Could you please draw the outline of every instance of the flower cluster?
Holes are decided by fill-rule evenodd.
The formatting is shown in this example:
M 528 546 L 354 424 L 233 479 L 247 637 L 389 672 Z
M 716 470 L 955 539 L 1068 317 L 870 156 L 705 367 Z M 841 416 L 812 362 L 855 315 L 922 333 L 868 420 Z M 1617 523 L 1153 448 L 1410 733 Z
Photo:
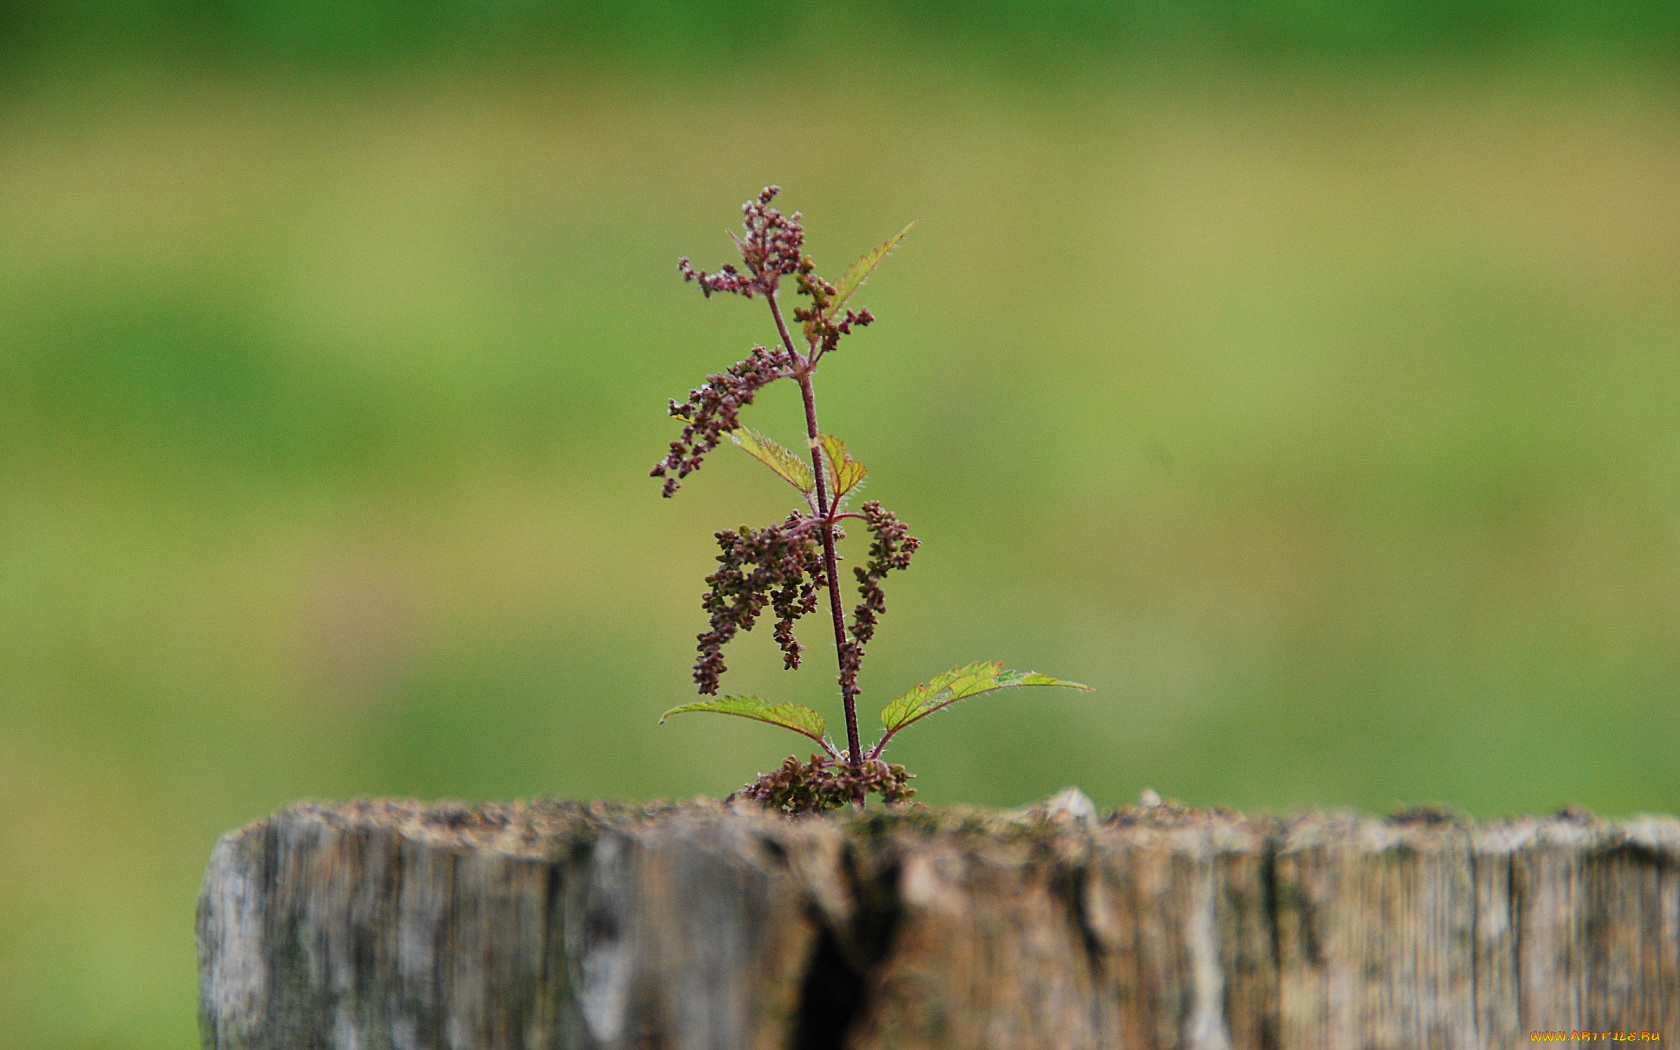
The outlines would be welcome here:
M 705 580 L 710 587 L 701 604 L 710 617 L 710 629 L 698 636 L 699 658 L 692 673 L 700 694 L 715 694 L 726 666 L 721 649 L 740 632 L 750 630 L 767 604 L 778 617 L 775 635 L 789 670 L 800 665 L 802 647 L 793 634 L 794 620 L 817 609 L 819 588 L 826 587 L 822 553 L 808 533 L 799 528 L 806 520 L 794 513 L 781 525 L 754 530 L 747 527 L 715 533 L 721 552 L 717 559 L 722 566 Z
M 814 755 L 808 763 L 801 763 L 791 755 L 773 772 L 759 776 L 756 780 L 727 797 L 726 802 L 742 797 L 790 815 L 821 813 L 841 808 L 868 794 L 878 794 L 889 804 L 908 802 L 916 793 L 907 783 L 913 777 L 900 765 L 891 765 L 880 759 L 867 760 L 859 768 L 825 755 Z
M 813 347 L 818 358 L 835 349 L 843 336 L 850 334 L 854 327 L 865 327 L 874 321 L 875 317 L 869 309 L 853 310 L 847 307 L 837 321 L 831 315 L 830 304 L 837 291 L 833 285 L 812 272 L 812 260 L 807 255 L 802 260 L 798 276 L 798 291 L 814 300 L 812 307 L 795 307 L 794 320 L 803 323 L 807 340 Z
M 905 525 L 898 521 L 893 513 L 882 508 L 877 500 L 862 504 L 860 511 L 873 537 L 866 565 L 854 568 L 853 572 L 859 583 L 861 602 L 854 610 L 850 632 L 858 647 L 856 658 L 861 661 L 861 647 L 871 640 L 880 616 L 886 611 L 885 595 L 880 583 L 890 571 L 908 569 L 913 554 L 921 542 L 915 537 L 909 536 Z
M 841 337 L 850 334 L 854 327 L 865 327 L 874 321 L 875 317 L 868 308 L 855 311 L 847 307 L 839 321 L 820 321 L 818 332 L 823 355 L 835 349 Z
M 779 186 L 771 185 L 764 188 L 757 198 L 743 204 L 744 225 L 747 235 L 744 239 L 732 235 L 749 273 L 743 274 L 732 264 L 726 264 L 714 275 L 692 267 L 687 256 L 679 260 L 679 269 L 685 280 L 697 282 L 707 298 L 714 292 L 730 292 L 750 299 L 759 294 L 769 295 L 775 291 L 781 276 L 800 272 L 803 262 L 808 270 L 809 260 L 803 258 L 801 252 L 804 236 L 799 212 L 785 217 L 770 204 L 780 190 Z
M 663 495 L 670 498 L 680 486 L 680 479 L 698 469 L 704 456 L 719 444 L 724 434 L 740 426 L 739 411 L 751 403 L 761 388 L 784 375 L 783 369 L 791 363 L 785 351 L 755 346 L 747 359 L 732 366 L 724 373 L 708 376 L 706 383 L 691 392 L 686 402 L 669 401 L 669 415 L 685 422 L 680 438 L 671 442 L 666 457 L 650 471 L 650 476 L 664 479 Z

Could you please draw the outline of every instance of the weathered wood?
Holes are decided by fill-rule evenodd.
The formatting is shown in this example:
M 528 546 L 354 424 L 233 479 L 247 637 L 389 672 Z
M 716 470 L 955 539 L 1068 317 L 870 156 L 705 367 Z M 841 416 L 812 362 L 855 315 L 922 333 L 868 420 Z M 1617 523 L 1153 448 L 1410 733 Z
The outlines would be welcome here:
M 225 837 L 213 851 L 199 913 L 204 1046 L 218 1050 L 645 1048 L 672 1050 L 1035 1048 L 1482 1048 L 1530 1043 L 1532 1031 L 1650 1033 L 1680 1039 L 1680 822 L 1663 817 L 1604 824 L 1578 813 L 1478 826 L 1427 813 L 1387 819 L 1313 813 L 1280 820 L 1146 804 L 1098 819 L 1075 792 L 1018 814 L 925 810 L 794 820 L 708 802 L 649 807 L 541 802 L 473 807 L 386 802 L 295 806 Z

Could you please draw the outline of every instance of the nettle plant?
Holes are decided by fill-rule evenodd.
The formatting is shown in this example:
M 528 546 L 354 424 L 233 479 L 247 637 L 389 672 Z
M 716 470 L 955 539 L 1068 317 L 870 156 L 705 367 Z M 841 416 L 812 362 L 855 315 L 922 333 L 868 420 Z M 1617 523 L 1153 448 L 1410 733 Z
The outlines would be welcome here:
M 849 511 L 847 507 L 868 472 L 841 440 L 820 430 L 813 383 L 820 364 L 846 336 L 876 320 L 870 311 L 850 305 L 860 287 L 915 223 L 853 263 L 833 284 L 816 274 L 812 259 L 804 253 L 800 213 L 785 216 L 771 205 L 780 188 L 772 185 L 743 205 L 745 236 L 730 235 L 742 260 L 708 274 L 681 258 L 678 269 L 708 297 L 718 291 L 767 300 L 779 339 L 774 347 L 755 346 L 747 357 L 691 392 L 686 402 L 670 401 L 669 413 L 685 425 L 651 475 L 664 480 L 663 495 L 669 498 L 726 436 L 803 495 L 804 505 L 777 525 L 717 532 L 719 569 L 708 577 L 702 604 L 711 627 L 700 635 L 693 677 L 701 695 L 716 695 L 726 667 L 722 650 L 737 634 L 752 629 L 767 606 L 776 614 L 774 633 L 788 670 L 801 666 L 803 647 L 794 634 L 794 623 L 826 602 L 832 624 L 847 737 L 844 751 L 828 739 L 825 718 L 807 706 L 740 694 L 679 706 L 665 713 L 708 712 L 745 717 L 790 729 L 815 741 L 823 751 L 802 764 L 795 756 L 734 794 L 788 813 L 808 813 L 864 804 L 871 793 L 892 804 L 910 799 L 909 773 L 881 759 L 885 747 L 901 730 L 961 700 L 996 690 L 1026 686 L 1089 687 L 1034 672 L 1005 670 L 998 662 L 977 662 L 945 672 L 888 703 L 881 712 L 882 734 L 866 751 L 860 741 L 856 709 L 860 666 L 886 605 L 882 582 L 890 572 L 907 568 L 920 543 L 893 514 L 872 499 Z M 757 431 L 740 425 L 739 415 L 765 387 L 782 379 L 797 383 L 803 400 L 808 456 L 804 458 Z M 866 563 L 853 569 L 860 599 L 847 622 L 840 589 L 837 544 L 846 536 L 842 523 L 856 521 L 872 534 Z M 805 347 L 798 347 L 777 300 L 782 278 L 789 278 L 808 302 L 792 311 Z

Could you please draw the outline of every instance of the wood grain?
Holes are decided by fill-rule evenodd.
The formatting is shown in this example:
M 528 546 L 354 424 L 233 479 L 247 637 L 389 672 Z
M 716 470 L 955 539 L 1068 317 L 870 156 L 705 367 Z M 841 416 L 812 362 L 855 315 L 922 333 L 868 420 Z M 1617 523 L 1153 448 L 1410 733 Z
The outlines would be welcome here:
M 290 807 L 221 839 L 207 869 L 199 911 L 203 1045 L 214 1050 L 465 1050 L 469 1048 L 677 1050 L 887 1050 L 893 1048 L 1300 1050 L 1512 1047 L 1539 1031 L 1644 1033 L 1680 1039 L 1680 822 L 1661 816 L 1609 824 L 1576 812 L 1479 826 L 1428 811 L 1385 819 L 1315 812 L 1278 820 L 1154 803 L 1098 817 L 1081 795 L 1066 793 L 1037 808 L 1009 813 L 918 809 L 796 820 L 710 802 L 641 807 L 544 801 L 472 807 L 381 801 Z

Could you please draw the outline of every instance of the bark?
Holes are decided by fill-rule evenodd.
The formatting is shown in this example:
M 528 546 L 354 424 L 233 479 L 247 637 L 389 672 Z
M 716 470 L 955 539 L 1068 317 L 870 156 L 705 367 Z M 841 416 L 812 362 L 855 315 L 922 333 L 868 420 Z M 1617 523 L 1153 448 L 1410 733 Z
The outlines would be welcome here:
M 1530 1043 L 1532 1032 L 1680 1034 L 1680 821 L 1660 816 L 1609 824 L 1575 812 L 1479 826 L 1427 811 L 1383 819 L 1317 812 L 1276 820 L 1157 803 L 1100 817 L 1073 791 L 1035 809 L 1006 814 L 918 809 L 796 820 L 710 802 L 646 807 L 544 801 L 474 807 L 388 802 L 293 806 L 221 839 L 210 860 L 199 911 L 203 1045 L 220 1050 L 548 1048 L 666 1050 L 1001 1048 L 1484 1048 Z

